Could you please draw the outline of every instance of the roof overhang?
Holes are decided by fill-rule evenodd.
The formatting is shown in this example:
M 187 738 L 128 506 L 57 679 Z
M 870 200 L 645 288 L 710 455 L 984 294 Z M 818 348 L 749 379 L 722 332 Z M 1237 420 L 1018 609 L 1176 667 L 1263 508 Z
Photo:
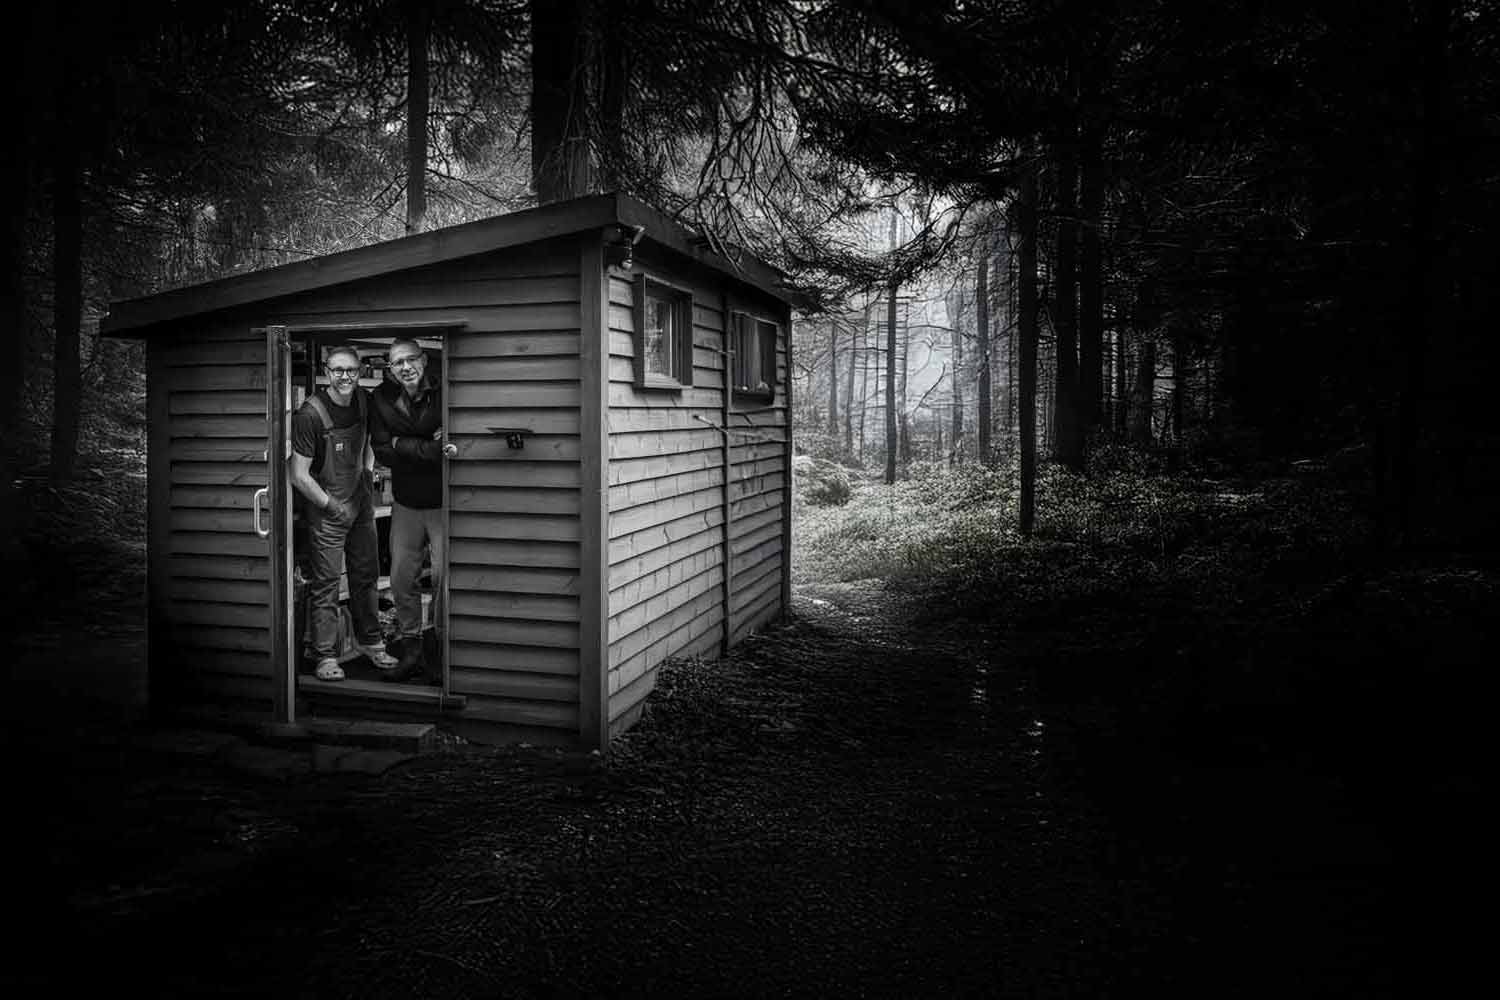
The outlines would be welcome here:
M 642 238 L 751 286 L 790 305 L 795 303 L 795 295 L 784 285 L 782 273 L 746 252 L 733 260 L 712 250 L 709 242 L 648 205 L 621 193 L 609 193 L 554 203 L 530 209 L 142 297 L 115 301 L 99 325 L 101 335 L 143 338 L 160 325 L 269 300 L 611 226 L 645 227 Z

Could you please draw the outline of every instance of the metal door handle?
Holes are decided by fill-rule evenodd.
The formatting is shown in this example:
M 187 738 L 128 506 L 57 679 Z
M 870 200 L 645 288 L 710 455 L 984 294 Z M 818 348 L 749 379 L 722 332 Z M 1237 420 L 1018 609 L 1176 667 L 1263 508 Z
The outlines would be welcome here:
M 261 520 L 261 514 L 262 506 L 268 495 L 269 487 L 263 487 L 254 491 L 253 498 L 252 513 L 255 532 L 262 538 L 268 538 L 271 532 L 269 527 L 262 529 Z

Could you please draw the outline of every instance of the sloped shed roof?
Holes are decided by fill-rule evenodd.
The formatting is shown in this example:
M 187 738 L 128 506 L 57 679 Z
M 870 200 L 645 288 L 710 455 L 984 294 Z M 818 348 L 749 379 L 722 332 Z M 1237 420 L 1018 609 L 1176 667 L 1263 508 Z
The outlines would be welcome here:
M 644 203 L 621 193 L 606 193 L 548 205 L 151 295 L 115 302 L 99 327 L 102 334 L 131 337 L 148 336 L 162 324 L 271 299 L 609 226 L 644 227 L 643 238 L 793 305 L 795 296 L 783 285 L 781 272 L 745 252 L 735 261 L 710 250 L 708 242 Z

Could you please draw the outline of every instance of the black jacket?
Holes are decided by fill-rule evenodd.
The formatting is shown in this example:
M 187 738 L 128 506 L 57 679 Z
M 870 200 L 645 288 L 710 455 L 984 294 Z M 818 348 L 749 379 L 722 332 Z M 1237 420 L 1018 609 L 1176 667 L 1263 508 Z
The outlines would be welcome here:
M 370 393 L 370 434 L 376 461 L 392 470 L 392 493 L 396 502 L 411 508 L 430 509 L 440 507 L 442 500 L 442 443 L 432 437 L 441 425 L 443 413 L 440 387 L 426 380 L 423 393 L 416 399 L 410 398 L 399 384 L 387 381 Z

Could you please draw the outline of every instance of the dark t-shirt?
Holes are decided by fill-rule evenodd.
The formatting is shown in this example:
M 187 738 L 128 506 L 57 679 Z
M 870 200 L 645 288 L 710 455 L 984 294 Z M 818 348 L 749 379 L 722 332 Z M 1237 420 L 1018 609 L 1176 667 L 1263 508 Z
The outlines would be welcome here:
M 309 402 L 305 402 L 293 413 L 291 437 L 294 453 L 311 458 L 311 471 L 315 478 L 323 467 L 325 445 L 325 429 L 321 419 Z M 327 409 L 335 429 L 342 429 L 357 425 L 360 419 L 360 412 L 357 401 L 351 396 L 351 406 L 340 406 L 333 402 L 325 389 L 319 389 L 316 393 Z M 356 392 L 364 392 L 364 388 L 357 388 Z

